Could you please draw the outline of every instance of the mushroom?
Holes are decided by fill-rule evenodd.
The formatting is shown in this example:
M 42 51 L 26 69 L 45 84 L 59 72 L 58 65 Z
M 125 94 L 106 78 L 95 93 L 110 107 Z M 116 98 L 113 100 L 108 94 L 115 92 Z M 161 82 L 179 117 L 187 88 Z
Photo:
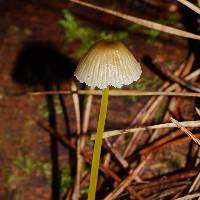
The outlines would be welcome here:
M 132 54 L 124 44 L 120 42 L 112 41 L 99 41 L 89 49 L 87 53 L 83 57 L 79 63 L 77 68 L 74 74 L 81 83 L 85 82 L 87 86 L 96 87 L 102 89 L 102 95 L 100 111 L 97 130 L 95 143 L 94 148 L 89 189 L 88 200 L 95 200 L 96 187 L 98 175 L 98 171 L 100 159 L 102 140 L 107 110 L 109 91 L 109 86 L 120 88 L 124 85 L 127 85 L 139 79 L 142 72 L 140 64 L 136 60 Z
M 104 41 L 100 41 L 89 49 L 89 50 L 86 54 L 81 60 L 75 72 L 75 75 L 80 82 L 85 82 L 87 86 L 96 87 L 103 89 L 109 86 L 113 86 L 119 88 L 120 88 L 124 85 L 128 85 L 134 81 L 138 80 L 141 74 L 141 69 L 140 65 L 136 60 L 132 54 L 126 47 L 123 43 L 119 42 Z

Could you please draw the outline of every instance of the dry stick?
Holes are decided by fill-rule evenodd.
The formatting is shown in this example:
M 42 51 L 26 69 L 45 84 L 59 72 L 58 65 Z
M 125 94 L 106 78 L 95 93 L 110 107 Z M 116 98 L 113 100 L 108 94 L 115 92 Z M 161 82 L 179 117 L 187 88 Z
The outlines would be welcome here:
M 127 168 L 129 164 L 128 163 L 122 156 L 118 151 L 117 149 L 113 147 L 111 143 L 106 139 L 105 138 L 105 142 L 106 146 L 108 149 L 112 154 L 115 158 L 120 164 L 123 168 Z
M 61 143 L 63 145 L 75 150 L 76 149 L 76 145 L 66 138 L 64 137 L 59 133 L 58 133 L 55 135 L 52 129 L 47 125 L 44 124 L 40 122 L 38 122 L 39 125 L 50 134 L 52 134 L 56 136 L 56 137 Z M 100 163 L 100 165 L 99 169 L 105 174 L 110 177 L 115 181 L 119 183 L 122 181 L 120 177 L 112 170 L 108 167 L 105 166 Z M 138 200 L 143 200 L 142 196 L 138 193 L 131 187 L 132 188 L 127 188 L 127 191 L 133 196 L 137 197 Z M 91 165 L 92 157 L 85 152 L 86 151 L 81 151 L 81 154 L 87 163 Z
M 147 111 L 144 113 L 145 112 L 141 112 L 136 116 L 135 120 L 131 123 L 131 126 L 135 125 L 136 121 L 137 123 L 137 119 L 141 119 L 141 123 L 139 124 L 144 124 L 147 120 L 150 121 L 153 116 L 152 112 L 155 112 L 156 109 L 153 108 L 158 107 L 157 105 L 162 101 L 161 97 L 152 97 L 145 106 L 142 110 L 143 111 Z M 136 141 L 140 140 L 142 136 L 142 134 L 138 135 L 134 134 L 133 135 L 124 152 L 123 156 L 126 157 L 132 154 L 135 149 L 137 146 Z M 161 87 L 160 87 L 159 91 L 166 90 L 170 83 L 169 81 L 165 81 Z M 185 66 L 185 64 L 182 64 L 180 68 L 175 72 L 175 75 L 178 76 L 184 68 Z M 133 122 L 134 122 L 135 122 L 134 125 Z M 153 136 L 152 134 L 152 136 L 151 139 Z M 191 59 L 191 56 L 190 57 Z
M 153 185 L 152 187 L 145 187 L 144 185 L 144 188 L 140 187 L 143 189 L 139 190 L 137 189 L 139 192 L 145 196 L 146 199 L 150 199 L 148 197 L 152 196 L 154 194 L 161 194 L 161 191 L 165 191 L 170 188 L 173 188 L 183 186 L 187 187 L 192 183 L 188 181 L 175 181 L 165 182 L 164 184 L 164 180 L 162 184 Z M 145 195 L 143 194 L 144 193 L 151 193 L 147 195 Z M 156 198 L 154 199 L 158 199 L 160 198 Z M 169 176 L 165 177 L 168 178 L 168 177 Z M 135 187 L 137 188 L 136 185 Z
M 173 128 L 177 127 L 177 125 L 173 123 L 165 123 L 163 124 L 154 125 L 143 127 L 134 128 L 128 129 L 116 130 L 104 132 L 103 138 L 106 138 L 118 135 L 130 133 L 134 133 L 142 131 L 146 131 L 156 129 Z M 180 125 L 187 127 L 193 128 L 198 127 L 200 127 L 200 121 L 184 121 L 179 123 L 182 124 Z M 95 139 L 95 135 L 93 134 L 91 137 L 92 141 L 93 140 Z
M 200 90 L 200 85 L 198 83 L 192 82 L 194 83 L 186 82 L 186 81 L 181 79 L 173 74 L 171 71 L 167 70 L 166 70 L 163 68 L 161 68 L 160 71 L 162 74 L 170 80 L 180 85 L 180 86 L 184 86 L 183 87 L 194 92 L 198 92 L 199 94 Z
M 196 107 L 195 108 L 195 109 L 198 115 L 200 116 L 200 109 Z
M 144 115 L 144 119 L 148 119 L 148 116 L 153 113 L 156 108 L 157 106 L 158 108 L 158 102 L 159 104 L 162 100 L 164 96 L 159 96 L 161 97 L 158 97 L 156 101 L 155 101 L 151 107 L 150 111 L 149 109 L 146 115 L 145 117 Z M 176 90 L 177 87 L 178 89 L 179 85 L 175 83 L 171 85 L 169 83 L 166 89 L 165 87 L 165 92 L 168 93 L 172 92 L 172 91 Z M 199 76 L 200 72 L 199 69 L 195 71 L 185 77 L 185 79 L 186 81 L 190 80 L 195 77 Z M 166 84 L 167 86 L 167 83 Z
M 172 200 L 176 200 L 185 190 L 184 188 L 183 190 L 177 193 L 172 199 Z
M 191 172 L 190 170 L 188 174 L 188 171 L 179 173 L 174 173 L 176 174 L 165 176 L 160 177 L 162 178 L 151 180 L 149 180 L 149 182 L 145 184 L 140 184 L 139 186 L 135 185 L 135 188 L 142 194 L 147 192 L 150 191 L 154 193 L 157 193 L 154 191 L 158 191 L 164 189 L 170 188 L 174 188 L 177 186 L 185 185 L 186 187 L 192 183 L 188 181 L 178 181 L 182 179 L 187 179 L 195 176 L 196 174 L 197 173 L 193 169 Z M 174 196 L 173 200 L 177 199 Z M 150 199 L 148 198 L 145 196 L 146 199 Z
M 77 147 L 76 151 L 77 163 L 76 175 L 76 179 L 74 187 L 74 190 L 72 198 L 74 200 L 78 200 L 80 195 L 80 187 L 81 171 L 81 167 L 82 159 L 83 159 L 80 153 L 80 141 L 81 143 L 80 138 L 81 126 L 80 117 L 80 113 L 79 98 L 77 94 L 75 93 L 73 93 L 72 96 L 74 104 L 76 120 L 77 128 Z M 77 89 L 75 82 L 73 81 L 71 85 L 71 89 L 72 91 L 76 91 Z
M 144 124 L 146 121 L 146 119 L 144 119 L 144 116 L 148 109 L 153 103 L 156 99 L 156 97 L 151 97 L 150 99 L 145 105 L 142 109 L 136 116 L 135 118 L 131 123 L 128 128 L 129 128 L 133 126 L 141 119 L 141 120 L 140 124 Z M 125 158 L 131 154 L 135 149 L 137 145 L 136 142 L 137 141 L 143 136 L 141 136 L 133 134 L 126 147 L 124 151 L 123 156 Z M 123 137 L 123 136 L 122 134 L 120 138 L 120 135 L 117 140 L 120 141 L 121 137 Z
M 110 90 L 110 95 L 113 96 L 182 96 L 195 97 L 199 97 L 199 94 L 197 93 L 190 93 L 192 92 L 184 93 L 175 93 L 171 92 L 171 93 L 167 91 L 168 92 L 160 92 L 162 91 L 156 92 L 149 92 L 133 90 L 123 90 L 117 89 L 119 90 Z M 28 95 L 35 96 L 52 95 L 57 94 L 70 95 L 74 93 L 78 93 L 80 95 L 101 95 L 101 90 L 96 90 L 93 89 L 89 90 L 79 90 L 75 92 L 71 91 L 72 90 L 64 91 L 49 91 L 31 92 L 27 93 Z M 200 69 L 197 69 L 185 78 L 186 81 L 190 80 L 190 79 L 199 75 L 200 73 Z M 172 86 L 176 88 L 178 84 L 173 84 Z M 171 90 L 169 91 L 172 91 L 172 87 Z
M 184 138 L 180 138 L 173 140 L 167 141 L 167 142 L 160 145 L 156 145 L 153 147 L 148 150 L 150 151 L 141 152 L 143 151 L 139 152 L 139 153 L 143 159 L 144 158 L 148 156 L 148 155 L 160 150 L 161 149 L 168 146 L 176 145 L 180 144 L 179 145 L 184 143 L 192 141 L 192 138 L 188 137 L 182 137 Z M 196 134 L 195 136 L 198 138 L 200 138 L 200 133 Z
M 91 110 L 91 109 L 93 98 L 92 94 L 91 96 L 90 94 L 87 98 L 87 102 L 86 102 L 84 114 L 83 119 L 83 125 L 82 130 L 83 134 L 86 134 L 88 130 L 89 121 Z M 90 90 L 94 90 L 94 88 L 90 88 Z
M 113 191 L 108 195 L 106 196 L 104 200 L 113 200 L 117 198 L 130 184 L 138 174 L 143 168 L 146 163 L 146 159 L 145 161 L 141 162 L 133 172 L 118 185 L 114 191 Z
M 192 3 L 186 0 L 176 0 L 181 3 L 195 12 L 199 14 L 200 14 L 200 8 L 195 5 Z
M 108 153 L 104 156 L 103 164 L 106 166 L 110 166 L 109 165 L 111 159 L 111 155 L 112 154 Z
M 147 197 L 146 199 L 150 200 L 161 199 L 165 199 L 163 198 L 168 197 L 174 194 L 175 193 L 182 191 L 188 187 L 185 185 L 182 186 L 178 186 L 173 188 L 169 188 L 165 190 L 160 192 Z
M 170 134 L 165 137 L 162 138 L 157 141 L 156 141 L 152 143 L 148 146 L 146 146 L 142 149 L 141 150 L 139 153 L 144 156 L 144 155 L 148 155 L 153 150 L 165 144 L 167 144 L 174 139 L 179 136 L 180 136 L 181 132 L 180 134 L 180 130 L 175 131 L 177 132 L 173 132 L 173 134 Z
M 85 108 L 83 114 L 82 132 L 82 135 L 80 139 L 81 141 L 81 149 L 82 151 L 85 147 L 86 142 L 88 137 L 87 136 L 88 129 L 90 116 L 92 103 L 93 97 L 94 96 L 90 95 L 88 97 L 87 95 L 85 102 L 86 100 Z M 82 171 L 84 167 L 84 160 L 82 160 L 80 168 L 80 171 Z M 89 89 L 93 89 L 95 88 L 91 88 Z
M 185 93 L 179 92 L 180 93 L 174 92 L 170 92 L 178 86 L 179 85 L 175 83 L 170 86 L 170 88 L 165 92 L 160 91 L 156 92 L 149 92 L 134 90 L 123 90 L 119 89 L 115 90 L 110 90 L 109 93 L 110 96 L 174 96 L 193 97 L 200 97 L 200 95 L 199 93 L 183 92 Z M 70 95 L 74 93 L 78 93 L 80 95 L 101 95 L 101 90 L 97 90 L 92 89 L 88 90 L 77 90 L 76 92 L 70 91 L 49 91 L 33 92 L 29 92 L 28 95 L 35 96 L 52 95 L 57 94 Z M 196 70 L 187 76 L 186 76 L 185 80 L 187 81 L 199 75 L 200 73 L 200 69 L 198 69 Z
M 197 154 L 197 158 L 196 161 L 195 166 L 198 166 L 200 162 L 200 149 L 199 149 Z M 200 117 L 200 111 L 196 106 L 195 109 L 199 117 Z
M 190 178 L 194 177 L 198 174 L 198 170 L 196 169 L 189 169 L 191 170 L 177 172 L 173 174 L 150 179 L 149 181 L 144 183 L 140 183 L 139 185 L 134 185 L 135 189 L 139 191 L 140 193 L 143 190 L 148 191 L 146 190 L 150 190 L 152 191 L 154 187 L 160 186 L 160 185 L 164 184 L 168 184 L 176 182 L 182 180 L 186 179 L 186 180 Z
M 186 76 L 185 79 L 187 81 L 188 81 L 194 77 L 198 76 L 200 73 L 200 71 L 198 70 L 195 71 L 188 75 L 187 75 L 190 71 L 193 63 L 194 61 L 194 55 L 192 52 L 191 55 L 189 57 L 187 62 L 182 64 L 178 69 L 174 72 L 175 76 L 180 76 L 180 75 L 184 69 L 184 72 L 183 77 Z M 148 107 L 153 106 L 146 112 L 141 114 L 143 114 L 141 117 L 140 115 L 137 117 L 142 118 L 142 123 L 143 123 L 148 119 L 151 117 L 151 113 L 155 110 L 156 106 L 159 104 L 160 100 L 158 98 L 160 97 L 152 97 L 150 101 L 144 106 L 146 107 L 145 111 Z M 175 83 L 171 85 L 169 81 L 165 81 L 162 86 L 157 90 L 159 91 L 163 91 L 170 92 L 176 89 L 179 85 Z M 130 125 L 134 125 L 137 123 L 133 123 Z M 161 98 L 163 98 L 162 96 Z M 152 104 L 153 103 L 155 104 Z
M 69 191 L 67 193 L 65 200 L 71 200 L 72 193 L 72 189 L 69 189 Z
M 151 98 L 150 102 L 152 99 L 153 101 L 151 105 L 147 111 L 142 117 L 142 124 L 144 124 L 147 120 L 151 119 L 151 116 L 154 116 L 153 113 L 159 107 L 158 104 L 160 104 L 164 97 L 162 96 L 161 96 L 157 98 L 155 97 Z M 124 152 L 124 155 L 125 157 L 131 154 L 135 149 L 137 145 L 136 142 L 137 141 L 141 139 L 142 134 L 138 135 L 136 134 L 134 134 L 131 139 Z M 189 72 L 194 61 L 194 56 L 195 55 L 191 54 L 186 64 L 181 65 L 181 66 L 175 73 L 176 76 L 179 76 L 182 72 L 184 69 L 183 76 L 184 76 Z M 170 87 L 170 82 L 165 82 L 160 89 L 160 90 L 164 90 L 167 92 L 173 91 L 174 89 L 179 88 L 178 84 L 172 84 Z M 187 76 L 185 79 L 186 80 L 190 80 L 190 79 L 199 75 L 199 70 L 197 74 L 196 71 Z M 153 141 L 153 140 L 156 136 L 158 131 L 157 129 L 151 136 L 149 140 L 149 142 Z
M 147 160 L 142 161 L 131 174 L 122 181 L 119 186 L 117 186 L 115 190 L 110 193 L 104 200 L 113 200 L 117 198 L 126 188 L 127 187 L 128 187 L 138 174 L 144 167 L 146 163 L 150 156 L 150 155 L 145 159 Z M 180 174 L 179 176 L 178 174 L 178 178 L 181 178 Z M 161 183 L 162 185 L 162 182 Z
M 183 78 L 186 76 L 185 80 L 187 81 L 197 77 L 198 76 L 191 76 L 193 75 L 193 71 L 191 74 L 189 74 L 192 68 L 194 61 L 195 58 L 193 53 L 191 53 L 186 63 L 181 66 L 180 70 L 178 70 L 175 72 L 175 76 L 177 76 Z M 176 109 L 176 105 L 177 99 L 174 97 L 173 96 L 171 100 L 170 98 L 169 106 L 168 107 L 170 111 L 174 110 L 175 107 Z M 158 131 L 160 130 L 156 130 L 151 136 L 149 140 L 149 142 L 152 142 L 158 135 Z M 176 84 L 174 88 L 170 88 L 175 91 L 176 92 L 180 92 L 181 90 L 181 88 Z M 168 120 L 169 116 L 169 111 L 167 111 L 164 116 L 163 118 L 164 122 Z M 164 97 L 160 97 L 160 102 L 161 102 Z M 170 91 L 169 89 L 166 91 Z M 157 107 L 159 107 L 158 105 Z
M 136 17 L 125 14 L 115 11 L 108 9 L 92 4 L 80 1 L 81 0 L 70 0 L 70 1 L 81 5 L 87 7 L 97 10 L 102 12 L 107 13 L 112 15 L 126 20 L 143 26 L 160 31 L 183 37 L 188 38 L 200 40 L 200 35 L 198 35 L 181 30 L 168 26 L 164 25 L 154 22 Z
M 189 58 L 185 65 L 184 66 L 183 70 L 181 71 L 179 76 L 182 78 L 184 78 L 186 75 L 185 81 L 194 80 L 192 79 L 197 78 L 198 74 L 197 76 L 191 76 L 193 75 L 193 71 L 191 74 L 189 74 L 192 69 L 194 61 L 195 58 L 193 52 L 189 57 Z M 172 97 L 172 99 L 170 101 L 169 106 L 169 110 L 172 111 L 173 111 L 176 106 L 177 99 L 176 97 Z M 173 91 L 176 92 L 183 92 L 182 88 L 177 85 L 175 86 L 177 87 L 174 87 Z M 167 120 L 168 120 L 169 116 L 169 112 L 167 112 L 164 117 L 164 121 Z M 151 139 L 153 139 L 152 137 Z M 176 74 L 175 75 L 176 77 Z
M 168 110 L 165 114 L 164 119 L 165 123 L 169 119 L 170 115 L 169 111 L 175 115 L 176 114 L 177 106 L 179 106 L 180 102 L 182 99 L 174 97 L 173 96 L 170 100 L 170 102 L 168 106 Z M 193 64 L 194 58 L 194 56 L 189 56 L 192 58 L 190 59 L 189 59 L 187 64 L 186 65 L 182 74 L 181 77 L 186 75 L 191 69 Z M 155 138 L 160 135 L 160 131 L 158 130 L 157 130 L 152 134 L 151 141 Z M 184 89 L 183 89 L 179 87 L 176 87 L 178 88 L 174 91 L 177 92 L 184 92 Z M 197 78 L 198 77 L 193 77 L 191 81 L 195 81 Z M 156 151 L 163 147 L 157 147 L 157 148 L 153 150 L 157 150 Z M 173 134 L 175 133 L 169 135 L 170 138 L 170 135 L 175 135 Z
M 191 73 L 192 68 L 193 70 L 193 65 L 195 60 L 195 56 L 193 52 L 191 54 L 190 52 L 190 56 L 189 54 L 187 61 L 186 59 L 186 63 L 182 66 L 186 66 L 183 68 L 183 71 L 180 76 L 183 77 L 184 77 L 190 73 Z
M 192 185 L 189 190 L 190 195 L 192 192 L 195 192 L 199 189 L 200 185 L 200 171 L 197 177 L 196 177 Z
M 127 128 L 129 128 L 133 126 L 138 123 L 139 119 L 140 121 L 141 119 L 140 124 L 141 125 L 148 121 L 151 121 L 153 114 L 150 114 L 155 111 L 155 108 L 160 101 L 158 100 L 162 97 L 159 97 L 153 96 L 145 105 L 139 112 L 137 115 Z M 142 135 L 143 134 L 133 134 L 123 154 L 124 157 L 126 157 L 131 154 L 135 149 L 137 146 L 137 141 L 141 139 Z M 157 90 L 160 91 L 164 90 L 171 84 L 169 83 L 171 82 L 167 81 Z M 175 75 L 178 76 L 181 71 L 185 66 L 185 64 L 182 64 L 180 68 L 175 72 Z M 117 137 L 116 142 L 113 144 L 117 146 L 118 145 L 117 143 L 122 140 L 123 135 Z
M 200 141 L 195 135 L 190 132 L 192 131 L 190 131 L 184 127 L 185 125 L 184 124 L 179 122 L 173 118 L 172 117 L 170 118 L 172 122 L 173 123 L 181 130 L 194 140 L 194 142 L 195 142 L 199 145 L 200 145 Z M 200 124 L 199 125 L 200 127 Z
M 167 109 L 171 111 L 171 113 L 174 113 L 174 116 L 177 115 L 176 109 L 177 111 L 177 105 L 179 108 L 180 102 L 181 104 L 182 99 L 173 97 L 171 100 L 175 99 L 173 100 L 176 100 L 172 102 L 174 103 L 168 106 L 172 106 Z M 183 92 L 186 90 L 181 88 L 177 90 L 175 91 L 177 92 Z M 197 79 L 197 77 L 194 77 L 191 81 L 191 83 L 196 81 Z M 198 146 L 195 146 L 194 144 L 194 149 L 197 149 L 194 151 L 198 152 L 198 148 L 199 150 Z M 170 116 L 169 112 L 167 116 L 165 116 L 165 119 L 168 120 Z M 196 163 L 198 160 L 199 159 L 196 159 Z M 195 153 L 193 154 L 196 154 L 192 156 L 194 156 L 197 154 Z M 195 164 L 194 166 L 196 166 Z
M 189 97 L 200 97 L 200 94 L 195 92 L 150 92 L 146 91 L 130 90 L 124 90 L 119 89 L 115 90 L 110 90 L 109 96 L 170 96 Z M 92 95 L 99 96 L 101 95 L 101 91 L 99 90 L 78 90 L 77 92 L 67 91 L 53 91 L 35 92 L 29 92 L 28 95 L 35 96 L 52 95 L 57 94 L 70 95 L 74 93 L 76 93 L 80 95 Z
M 196 193 L 196 194 L 189 195 L 176 199 L 177 200 L 189 200 L 195 198 L 200 197 L 200 193 Z

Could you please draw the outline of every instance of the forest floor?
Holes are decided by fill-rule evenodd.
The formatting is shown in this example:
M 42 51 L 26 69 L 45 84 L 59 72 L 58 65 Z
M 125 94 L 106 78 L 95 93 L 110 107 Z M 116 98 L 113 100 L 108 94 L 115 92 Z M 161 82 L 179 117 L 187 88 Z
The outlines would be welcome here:
M 32 53 L 36 55 L 34 64 L 43 67 L 40 65 L 51 65 L 51 58 L 46 54 L 41 51 L 41 56 L 37 57 L 37 49 L 40 53 L 40 48 L 47 49 L 53 47 L 59 59 L 63 56 L 67 58 L 76 50 L 78 42 L 67 42 L 64 30 L 59 26 L 58 22 L 63 18 L 62 10 L 66 8 L 70 10 L 82 23 L 99 30 L 110 29 L 119 30 L 125 30 L 130 24 L 122 20 L 100 13 L 97 14 L 93 11 L 85 12 L 84 8 L 71 3 L 61 3 L 61 1 L 35 0 L 30 1 L 24 0 L 17 1 L 13 0 L 1 0 L 0 3 L 0 167 L 0 199 L 5 200 L 9 199 L 24 200 L 45 200 L 50 199 L 51 191 L 50 181 L 51 179 L 51 167 L 50 144 L 49 133 L 38 124 L 41 122 L 48 125 L 48 110 L 45 96 L 31 96 L 26 93 L 33 91 L 42 91 L 46 88 L 42 81 L 18 83 L 13 77 L 19 59 L 27 59 L 20 56 L 20 52 L 30 44 L 35 45 Z M 157 67 L 163 67 L 173 71 L 177 70 L 184 61 L 188 59 L 189 52 L 187 39 L 177 37 L 166 34 L 158 34 L 158 36 L 150 33 L 145 34 L 138 31 L 138 30 L 131 32 L 125 42 L 134 54 L 138 61 L 142 62 L 143 75 L 140 84 L 132 88 L 147 90 L 157 90 L 164 81 L 149 68 L 145 63 L 144 58 L 148 56 Z M 188 144 L 178 145 L 179 144 L 165 147 L 153 154 L 154 156 L 148 162 L 141 176 L 144 179 L 155 177 L 184 168 L 186 164 L 186 159 L 188 151 Z M 131 127 L 138 112 L 144 107 L 151 97 L 141 97 L 137 98 L 125 97 L 110 97 L 106 126 L 106 130 L 110 130 L 121 129 Z M 162 20 L 170 24 L 173 20 L 174 25 L 185 29 L 181 21 L 181 11 L 178 5 L 173 3 L 160 3 L 163 1 L 157 1 L 155 5 L 150 6 L 142 3 L 135 4 L 131 7 L 127 4 L 120 7 L 120 3 L 112 6 L 123 12 L 143 18 L 160 21 Z M 176 107 L 172 114 L 176 118 L 181 121 L 194 119 L 194 109 L 195 101 L 190 98 L 176 98 Z M 61 173 L 63 177 L 62 188 L 63 193 L 66 193 L 66 188 L 70 188 L 73 181 L 70 175 L 68 152 L 63 146 L 59 144 L 59 158 Z M 163 117 L 166 111 L 170 98 L 164 98 L 162 103 L 154 114 L 151 120 L 142 124 L 142 120 L 138 120 L 136 126 L 155 124 L 163 122 Z M 76 134 L 76 118 L 72 96 L 63 96 L 67 112 L 71 132 Z M 92 133 L 96 130 L 100 101 L 100 97 L 94 97 L 90 114 L 88 133 Z M 62 110 L 59 103 L 59 98 L 57 94 L 54 101 L 55 106 L 57 130 L 64 135 L 65 125 Z M 68 74 L 61 84 L 61 90 L 70 90 L 71 81 L 76 79 L 72 76 Z M 27 77 L 29 69 L 20 70 L 20 74 L 18 79 L 23 78 L 23 70 Z M 34 70 L 30 69 L 36 73 L 32 79 L 37 81 L 37 66 Z M 75 67 L 78 59 L 73 58 Z M 113 1 L 107 2 L 106 7 Z M 54 64 L 59 65 L 60 61 L 56 62 Z M 146 139 L 148 134 L 143 134 Z M 73 66 L 65 66 L 74 69 Z M 122 142 L 119 146 L 123 148 Z M 102 0 L 101 5 L 105 5 Z M 49 76 L 53 76 L 52 71 Z M 170 121 L 165 118 L 165 122 Z M 127 136 L 127 140 L 132 136 Z M 59 71 L 59 66 L 56 66 Z

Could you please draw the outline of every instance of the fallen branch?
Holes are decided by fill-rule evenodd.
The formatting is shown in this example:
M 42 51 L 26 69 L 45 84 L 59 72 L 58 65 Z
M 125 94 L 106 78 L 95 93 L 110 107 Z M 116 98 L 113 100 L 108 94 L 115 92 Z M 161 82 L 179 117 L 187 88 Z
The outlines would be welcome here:
M 149 126 L 144 127 L 132 128 L 128 129 L 116 130 L 104 132 L 103 138 L 106 138 L 123 134 L 132 133 L 140 134 L 138 133 L 141 131 L 146 131 L 156 129 L 173 128 L 177 127 L 177 125 L 173 123 L 164 123 L 166 124 L 161 124 Z M 191 128 L 200 127 L 200 121 L 183 121 L 185 122 L 180 122 L 181 126 L 189 127 Z M 91 137 L 92 141 L 93 140 L 95 139 L 95 135 L 93 134 Z

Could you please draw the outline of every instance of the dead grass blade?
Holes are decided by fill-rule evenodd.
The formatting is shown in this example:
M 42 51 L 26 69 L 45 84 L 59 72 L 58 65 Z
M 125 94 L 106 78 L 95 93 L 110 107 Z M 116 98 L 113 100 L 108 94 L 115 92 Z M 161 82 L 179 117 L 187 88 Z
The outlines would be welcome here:
M 173 118 L 172 117 L 170 118 L 172 122 L 173 123 L 180 129 L 190 137 L 192 138 L 194 142 L 195 142 L 199 145 L 200 145 L 200 141 L 195 135 L 191 133 L 192 132 L 188 130 L 183 126 L 185 125 L 179 122 Z
M 115 90 L 111 90 L 109 91 L 109 95 L 114 96 L 169 96 L 188 97 L 195 97 L 199 98 L 200 97 L 200 93 L 190 92 L 150 92 L 146 91 L 130 90 L 124 90 L 119 89 Z M 102 92 L 101 90 L 79 90 L 75 92 L 69 90 L 67 91 L 53 91 L 35 92 L 29 92 L 28 95 L 35 96 L 52 95 L 57 94 L 70 95 L 74 93 L 76 93 L 80 95 L 91 95 L 100 96 Z
M 196 107 L 195 108 L 196 111 L 200 118 L 200 109 Z
M 81 151 L 83 151 L 87 140 L 89 139 L 86 133 L 88 132 L 88 128 L 90 116 L 92 103 L 93 99 L 93 96 L 91 95 L 85 97 L 85 102 L 86 102 L 83 113 L 82 131 L 82 133 L 80 139 L 81 143 L 80 145 Z M 82 159 L 80 163 L 80 171 L 81 173 L 84 169 L 85 165 L 84 159 Z M 89 89 L 93 89 L 95 88 L 91 88 Z
M 104 198 L 104 200 L 113 200 L 117 198 L 130 184 L 137 176 L 139 172 L 143 169 L 146 163 L 146 160 L 145 160 L 141 162 L 132 173 L 131 172 L 129 176 L 128 176 L 122 181 L 121 182 L 113 191 Z
M 157 111 L 165 97 L 163 96 L 158 96 L 160 97 L 153 96 L 137 115 L 133 121 L 132 122 L 130 127 L 129 128 L 133 127 L 136 123 L 139 118 L 140 120 L 140 125 L 143 125 L 146 121 L 151 122 L 152 118 Z M 181 65 L 175 72 L 175 76 L 183 78 L 187 81 L 194 78 L 194 77 L 198 77 L 199 73 L 199 71 L 195 71 L 191 73 L 190 72 L 192 68 L 194 61 L 194 55 L 195 54 L 191 53 L 186 62 Z M 137 141 L 142 139 L 142 134 L 133 134 L 123 154 L 125 157 L 129 155 L 134 151 L 137 146 Z M 157 91 L 173 92 L 181 89 L 179 85 L 175 83 L 171 85 L 169 81 L 165 81 L 162 86 Z M 148 142 L 152 142 L 158 135 L 158 128 L 150 137 Z M 168 120 L 168 112 L 164 115 L 164 119 L 167 118 Z M 172 103 L 174 99 L 172 97 L 170 105 Z
M 189 193 L 195 192 L 199 189 L 200 185 L 200 172 L 197 177 L 195 179 L 192 185 L 189 190 Z
M 176 0 L 179 2 L 192 10 L 197 13 L 200 14 L 200 8 L 195 5 L 192 3 L 186 0 Z
M 200 193 L 196 193 L 196 194 L 187 195 L 183 197 L 181 197 L 175 200 L 186 200 L 193 199 L 199 197 L 200 197 Z
M 142 131 L 146 131 L 156 129 L 173 128 L 177 127 L 177 125 L 173 123 L 164 123 L 166 124 L 161 124 L 149 126 L 144 127 L 132 128 L 128 129 L 116 130 L 104 132 L 103 138 L 106 138 L 123 134 L 131 133 L 135 133 L 138 132 L 137 134 Z M 185 122 L 180 122 L 178 123 L 182 126 L 193 128 L 198 127 L 200 127 L 200 121 L 183 121 Z M 93 140 L 95 139 L 95 135 L 94 133 L 91 137 L 92 141 Z
M 182 37 L 189 38 L 193 39 L 200 40 L 200 35 L 198 35 L 181 30 L 168 26 L 164 25 L 154 22 L 136 17 L 125 14 L 115 11 L 105 8 L 92 4 L 80 1 L 81 0 L 70 0 L 71 2 L 76 3 L 80 5 L 94 9 L 102 12 L 110 14 L 115 16 L 126 20 L 149 28 L 164 32 L 168 33 Z
M 76 153 L 77 161 L 76 178 L 75 184 L 74 186 L 74 190 L 73 194 L 72 199 L 75 200 L 79 199 L 80 191 L 80 187 L 81 171 L 81 167 L 82 159 L 83 159 L 81 155 L 81 151 L 80 144 L 81 146 L 81 141 L 79 136 L 80 136 L 81 129 L 80 112 L 79 100 L 79 96 L 75 93 L 73 93 L 72 96 L 74 104 L 76 120 L 77 128 L 77 137 L 78 135 L 77 144 Z M 74 91 L 78 90 L 77 89 L 75 82 L 72 82 L 71 86 L 71 90 Z
M 191 72 L 195 58 L 194 54 L 192 53 L 191 53 L 186 62 L 183 64 L 181 66 L 177 71 L 175 71 L 174 75 L 182 79 L 184 78 L 185 81 L 192 81 L 197 78 L 198 78 L 198 72 L 196 75 L 196 71 L 192 72 Z M 181 100 L 175 97 L 173 97 L 169 99 L 168 105 L 168 109 L 163 116 L 163 122 L 169 121 L 168 120 L 170 115 L 170 111 L 171 112 L 175 111 L 178 103 L 178 101 L 180 101 Z M 174 83 L 164 90 L 166 92 L 182 92 L 184 91 L 178 84 Z M 165 97 L 163 96 L 161 96 L 156 99 L 160 100 L 158 104 L 154 106 L 154 111 L 153 109 L 152 113 L 158 110 Z M 157 129 L 150 137 L 148 142 L 151 143 L 159 134 L 159 129 Z M 153 114 L 152 114 L 153 116 L 155 115 Z M 155 102 L 156 104 L 156 101 Z

